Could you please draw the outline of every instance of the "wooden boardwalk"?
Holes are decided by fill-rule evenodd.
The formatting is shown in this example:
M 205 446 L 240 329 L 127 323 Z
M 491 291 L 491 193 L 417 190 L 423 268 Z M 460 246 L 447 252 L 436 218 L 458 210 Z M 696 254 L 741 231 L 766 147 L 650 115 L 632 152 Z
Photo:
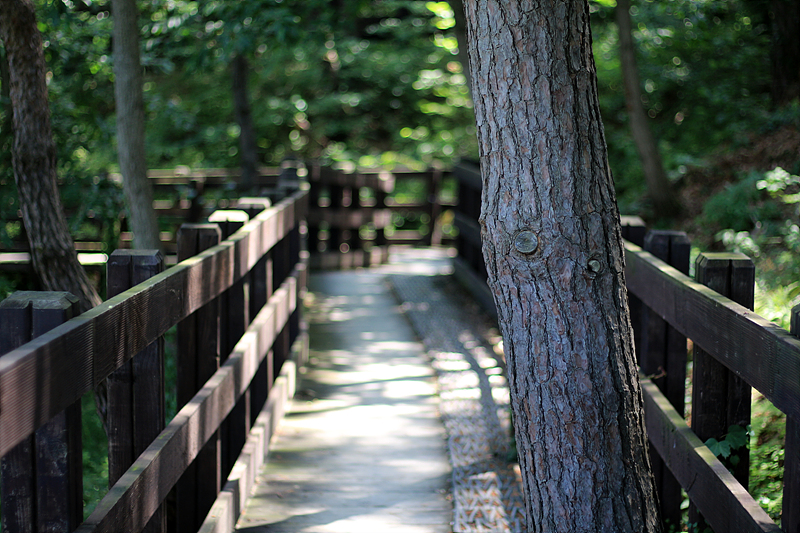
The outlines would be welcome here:
M 440 268 L 442 264 L 421 262 L 365 271 L 319 273 L 311 276 L 308 289 L 314 302 L 308 315 L 311 342 L 309 367 L 298 386 L 298 393 L 272 441 L 268 461 L 237 525 L 240 532 L 376 533 L 380 532 L 443 533 L 452 531 L 451 472 L 446 449 L 446 439 L 439 412 L 433 373 L 386 280 L 387 273 Z

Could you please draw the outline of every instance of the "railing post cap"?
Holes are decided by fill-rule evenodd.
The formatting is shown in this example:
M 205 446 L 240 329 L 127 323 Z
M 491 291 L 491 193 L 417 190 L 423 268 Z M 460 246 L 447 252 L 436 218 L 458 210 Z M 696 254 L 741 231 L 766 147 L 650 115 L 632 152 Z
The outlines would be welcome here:
M 79 299 L 71 293 L 62 291 L 16 291 L 0 303 L 0 308 L 5 309 L 21 309 L 30 306 L 36 309 L 49 309 L 68 308 L 77 303 Z

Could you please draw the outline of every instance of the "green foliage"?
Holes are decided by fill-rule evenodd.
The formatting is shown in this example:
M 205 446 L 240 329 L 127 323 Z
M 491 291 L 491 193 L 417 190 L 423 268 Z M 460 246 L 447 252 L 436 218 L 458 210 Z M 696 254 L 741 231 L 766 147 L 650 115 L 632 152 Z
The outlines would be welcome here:
M 752 404 L 752 418 L 750 484 L 750 493 L 772 518 L 779 522 L 783 501 L 783 476 L 785 429 L 785 415 L 760 395 Z
M 690 166 L 709 158 L 718 147 L 739 145 L 749 141 L 749 135 L 769 122 L 769 21 L 747 1 L 693 0 L 660 1 L 642 0 L 631 7 L 643 104 L 651 119 L 650 124 L 659 146 L 667 173 L 675 181 L 680 180 Z M 610 164 L 615 176 L 620 208 L 625 213 L 647 214 L 646 206 L 641 201 L 644 186 L 641 165 L 630 135 L 619 63 L 618 35 L 614 17 L 615 1 L 591 2 L 594 55 L 597 66 L 599 96 L 609 151 Z
M 16 291 L 20 280 L 18 276 L 12 276 L 5 274 L 0 277 L 0 302 L 6 298 Z
M 416 168 L 477 153 L 471 105 L 461 65 L 455 60 L 458 45 L 450 31 L 453 13 L 440 2 L 383 1 L 353 3 L 346 8 L 351 18 L 326 8 L 316 17 L 303 18 L 302 32 L 295 19 L 304 11 L 296 5 L 276 7 L 274 25 L 247 23 L 255 29 L 248 50 L 252 67 L 250 86 L 252 109 L 262 164 L 277 164 L 290 153 L 306 158 L 353 162 L 365 166 L 401 164 Z M 231 15 L 230 3 L 213 3 L 215 7 L 181 20 L 181 26 L 196 28 L 186 36 L 173 41 L 161 36 L 158 49 L 170 57 L 175 69 L 150 74 L 145 86 L 148 109 L 149 160 L 152 167 L 202 163 L 208 166 L 237 166 L 238 129 L 233 120 L 226 60 L 221 50 L 230 50 L 227 16 Z M 176 47 L 185 57 L 174 55 L 166 45 L 199 38 L 209 52 L 193 52 L 188 46 Z M 218 62 L 207 59 L 208 54 L 220 55 Z M 313 27 L 307 27 L 306 20 L 315 20 Z M 238 21 L 245 15 L 235 10 Z M 302 9 L 312 9 L 307 2 Z
M 709 198 L 703 207 L 702 216 L 705 224 L 721 228 L 729 228 L 735 231 L 742 231 L 751 229 L 757 221 L 765 218 L 757 209 L 756 205 L 762 197 L 755 186 L 760 176 L 756 174 L 750 174 L 740 181 L 726 186 L 724 190 Z
M 709 199 L 704 209 L 704 220 L 713 226 L 727 228 L 717 233 L 717 238 L 727 249 L 747 254 L 756 262 L 762 289 L 776 290 L 785 295 L 783 299 L 790 300 L 800 296 L 800 228 L 797 221 L 800 214 L 800 178 L 778 167 L 766 173 L 751 173 L 743 180 Z M 784 317 L 791 305 L 787 305 L 783 311 Z
M 89 392 L 81 398 L 82 424 L 83 460 L 84 506 L 84 518 L 88 517 L 108 490 L 108 449 L 106 436 L 102 424 L 96 411 L 93 393 Z
M 733 466 L 739 463 L 739 457 L 731 454 L 742 448 L 749 447 L 749 443 L 750 427 L 746 428 L 738 425 L 731 425 L 727 434 L 720 440 L 713 438 L 708 439 L 705 443 L 708 448 L 718 457 L 722 459 L 728 459 Z

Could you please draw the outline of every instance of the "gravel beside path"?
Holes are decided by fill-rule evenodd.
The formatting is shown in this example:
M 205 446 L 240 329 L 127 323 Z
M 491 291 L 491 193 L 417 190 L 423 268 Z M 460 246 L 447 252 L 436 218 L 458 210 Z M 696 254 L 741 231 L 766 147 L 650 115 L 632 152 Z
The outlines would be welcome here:
M 518 468 L 508 462 L 510 432 L 509 395 L 501 358 L 492 349 L 498 335 L 492 324 L 451 275 L 445 275 L 447 269 L 440 269 L 437 275 L 392 274 L 389 279 L 406 315 L 423 344 L 437 375 L 441 413 L 447 434 L 449 455 L 453 471 L 454 530 L 458 533 L 498 532 L 522 533 L 526 531 L 524 505 Z

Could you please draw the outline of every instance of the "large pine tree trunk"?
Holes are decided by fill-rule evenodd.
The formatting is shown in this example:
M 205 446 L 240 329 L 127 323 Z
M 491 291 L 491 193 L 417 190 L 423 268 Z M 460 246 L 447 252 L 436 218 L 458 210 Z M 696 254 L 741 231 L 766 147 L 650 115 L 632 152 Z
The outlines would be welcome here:
M 14 139 L 12 151 L 13 164 L 20 205 L 31 251 L 33 265 L 44 290 L 69 291 L 80 299 L 81 307 L 84 311 L 100 303 L 100 299 L 77 259 L 73 241 L 68 229 L 57 185 L 56 147 L 53 139 L 46 81 L 42 39 L 36 23 L 35 8 L 32 0 L 3 0 L 0 4 L 0 36 L 5 46 L 8 61 L 9 89 L 13 119 Z
M 504 338 L 518 450 L 531 532 L 656 532 L 660 527 L 644 429 L 642 399 L 635 365 L 624 278 L 624 260 L 617 208 L 600 117 L 587 0 L 466 0 L 466 12 L 470 33 L 470 56 L 484 187 L 481 221 L 486 264 Z
M 147 177 L 145 150 L 145 120 L 141 64 L 139 46 L 138 11 L 135 0 L 112 0 L 115 91 L 118 154 L 120 168 L 123 178 L 123 187 L 130 216 L 129 225 L 133 233 L 133 246 L 140 249 L 160 249 L 159 228 L 153 205 L 153 195 L 152 186 Z
M 632 135 L 642 166 L 649 197 L 658 218 L 673 218 L 680 213 L 680 204 L 664 170 L 662 160 L 646 114 L 642 104 L 640 84 L 632 34 L 632 25 L 630 13 L 631 0 L 617 0 L 616 15 L 618 27 L 621 66 L 627 111 Z

